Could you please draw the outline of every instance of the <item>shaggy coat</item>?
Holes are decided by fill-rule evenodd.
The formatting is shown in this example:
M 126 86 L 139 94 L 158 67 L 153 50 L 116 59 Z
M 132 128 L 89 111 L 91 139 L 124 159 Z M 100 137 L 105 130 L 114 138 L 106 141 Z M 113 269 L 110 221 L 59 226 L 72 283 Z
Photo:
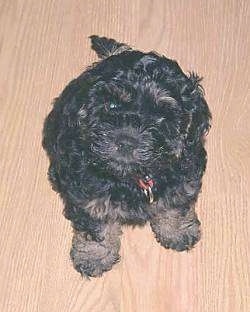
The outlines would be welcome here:
M 78 77 L 69 83 L 61 94 L 54 102 L 53 108 L 45 121 L 43 133 L 43 145 L 50 159 L 48 175 L 54 190 L 60 194 L 65 206 L 64 214 L 67 219 L 71 220 L 74 231 L 73 243 L 71 257 L 75 268 L 84 276 L 99 276 L 105 271 L 110 270 L 113 264 L 119 260 L 119 253 L 121 228 L 122 224 L 142 225 L 149 221 L 156 238 L 162 246 L 180 251 L 190 249 L 200 238 L 199 222 L 194 211 L 194 205 L 201 187 L 201 180 L 206 167 L 207 156 L 204 147 L 204 139 L 210 127 L 210 114 L 198 76 L 193 73 L 186 75 L 176 62 L 154 52 L 145 53 L 132 49 L 125 44 L 103 37 L 91 36 L 92 47 L 102 60 L 94 64 Z

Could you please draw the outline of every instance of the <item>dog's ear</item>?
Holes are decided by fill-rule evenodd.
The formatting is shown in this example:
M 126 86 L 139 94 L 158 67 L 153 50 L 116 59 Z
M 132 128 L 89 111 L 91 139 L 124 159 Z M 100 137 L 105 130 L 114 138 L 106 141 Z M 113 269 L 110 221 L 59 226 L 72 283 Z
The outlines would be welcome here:
M 91 45 L 92 49 L 96 52 L 99 58 L 104 59 L 112 55 L 116 55 L 128 50 L 132 49 L 127 45 L 123 43 L 118 42 L 113 39 L 109 39 L 105 37 L 101 37 L 94 35 L 93 35 L 89 37 L 91 40 Z
M 211 114 L 209 110 L 208 106 L 204 97 L 204 90 L 200 83 L 201 79 L 198 75 L 194 73 L 190 73 L 188 79 L 189 77 L 189 83 L 185 85 L 182 89 L 182 102 L 184 103 L 186 114 L 185 112 L 186 120 L 185 125 L 183 130 L 188 138 L 192 141 L 199 141 L 203 139 L 205 135 L 207 135 L 211 126 Z

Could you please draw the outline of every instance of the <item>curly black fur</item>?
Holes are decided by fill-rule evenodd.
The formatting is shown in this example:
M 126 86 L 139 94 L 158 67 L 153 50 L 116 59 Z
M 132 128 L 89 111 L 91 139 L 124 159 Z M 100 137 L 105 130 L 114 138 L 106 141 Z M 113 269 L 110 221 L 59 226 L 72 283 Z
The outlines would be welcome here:
M 134 50 L 128 46 L 110 39 L 91 36 L 92 47 L 103 60 L 94 64 L 78 77 L 69 83 L 60 96 L 56 99 L 52 110 L 46 119 L 43 132 L 43 146 L 46 150 L 50 160 L 48 175 L 55 191 L 59 192 L 65 204 L 64 215 L 71 221 L 75 231 L 74 241 L 84 240 L 84 244 L 91 243 L 93 248 L 113 248 L 106 237 L 114 224 L 143 224 L 149 220 L 157 238 L 163 246 L 179 250 L 190 249 L 199 238 L 199 230 L 189 239 L 191 234 L 185 233 L 181 236 L 178 231 L 179 223 L 190 221 L 188 226 L 199 223 L 192 208 L 196 200 L 201 187 L 201 181 L 206 165 L 207 158 L 204 146 L 204 138 L 210 127 L 210 114 L 198 76 L 192 72 L 186 76 L 176 62 L 154 52 L 146 53 Z M 85 275 L 96 276 L 109 269 L 119 259 L 118 252 L 106 267 L 102 262 L 79 255 L 79 248 L 73 247 L 71 254 L 76 269 Z M 138 184 L 139 179 L 145 180 L 146 175 L 154 181 L 152 189 L 154 202 L 149 204 L 148 198 Z M 173 235 L 173 223 L 178 234 L 174 240 L 166 237 L 169 233 L 169 224 Z M 91 240 L 85 240 L 88 234 Z M 116 247 L 119 239 L 117 234 Z

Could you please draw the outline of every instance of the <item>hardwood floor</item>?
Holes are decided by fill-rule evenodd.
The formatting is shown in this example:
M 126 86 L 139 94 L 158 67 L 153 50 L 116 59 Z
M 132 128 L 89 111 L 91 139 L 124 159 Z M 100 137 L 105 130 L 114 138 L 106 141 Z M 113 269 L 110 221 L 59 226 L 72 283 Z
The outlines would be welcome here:
M 0 175 L 1 179 L 0 214 L 0 311 L 7 312 L 48 312 L 119 312 L 246 312 L 250 311 L 250 206 L 249 201 L 250 179 L 250 52 L 250 2 L 241 0 L 202 1 L 126 0 L 63 0 L 59 1 L 45 0 L 0 0 L 0 142 L 1 152 Z M 52 99 L 58 95 L 66 84 L 96 58 L 87 37 L 92 34 L 106 35 L 146 51 L 154 50 L 176 59 L 185 71 L 196 71 L 204 78 L 203 85 L 206 91 L 206 97 L 213 115 L 213 125 L 207 140 L 208 165 L 197 207 L 203 233 L 201 242 L 190 253 L 178 253 L 164 249 L 157 244 L 149 228 L 137 229 L 126 228 L 122 237 L 121 262 L 101 278 L 85 281 L 73 270 L 69 257 L 72 232 L 69 222 L 62 216 L 62 203 L 59 198 L 51 189 L 46 176 L 48 160 L 41 146 L 41 130 L 45 116 L 50 111 Z

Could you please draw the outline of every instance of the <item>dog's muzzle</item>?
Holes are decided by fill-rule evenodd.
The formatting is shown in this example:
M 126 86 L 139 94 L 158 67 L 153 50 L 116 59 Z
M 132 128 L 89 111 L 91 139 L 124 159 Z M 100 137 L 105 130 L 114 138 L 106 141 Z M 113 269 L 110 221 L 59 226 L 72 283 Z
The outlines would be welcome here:
M 125 157 L 134 156 L 133 153 L 135 149 L 139 146 L 140 142 L 135 138 L 128 135 L 123 135 L 125 134 L 118 136 L 115 143 L 117 148 L 117 152 L 121 155 Z

